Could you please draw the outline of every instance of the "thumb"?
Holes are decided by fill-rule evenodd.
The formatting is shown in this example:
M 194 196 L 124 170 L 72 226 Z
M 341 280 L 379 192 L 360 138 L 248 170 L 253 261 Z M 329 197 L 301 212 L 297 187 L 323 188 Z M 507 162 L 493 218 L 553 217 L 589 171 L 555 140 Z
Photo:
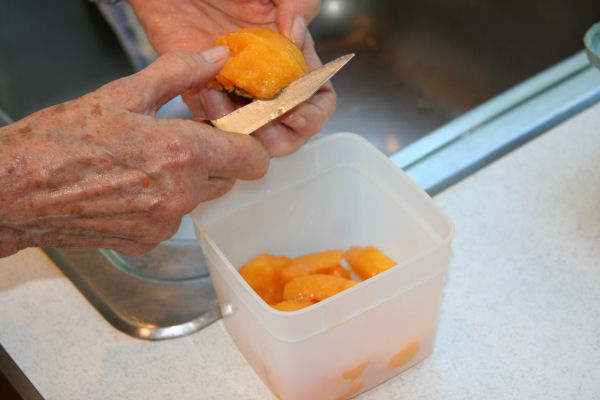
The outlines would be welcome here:
M 121 101 L 121 105 L 134 112 L 144 113 L 157 111 L 166 102 L 188 90 L 205 86 L 212 81 L 223 66 L 229 53 L 227 46 L 218 46 L 199 53 L 194 53 L 182 51 L 172 51 L 161 56 L 146 68 L 128 77 L 121 80 L 119 89 L 117 93 L 107 88 L 113 97 L 113 101 Z

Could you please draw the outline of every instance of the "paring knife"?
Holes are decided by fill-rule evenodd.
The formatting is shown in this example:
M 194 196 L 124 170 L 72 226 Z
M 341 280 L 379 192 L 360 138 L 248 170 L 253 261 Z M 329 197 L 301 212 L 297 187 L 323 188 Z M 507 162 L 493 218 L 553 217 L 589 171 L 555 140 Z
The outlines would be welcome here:
M 287 112 L 302 102 L 307 100 L 354 56 L 354 52 L 334 60 L 297 79 L 287 86 L 275 98 L 264 100 L 256 100 L 251 103 L 236 110 L 218 119 L 208 121 L 214 126 L 222 130 L 244 134 L 250 134 L 259 128 Z

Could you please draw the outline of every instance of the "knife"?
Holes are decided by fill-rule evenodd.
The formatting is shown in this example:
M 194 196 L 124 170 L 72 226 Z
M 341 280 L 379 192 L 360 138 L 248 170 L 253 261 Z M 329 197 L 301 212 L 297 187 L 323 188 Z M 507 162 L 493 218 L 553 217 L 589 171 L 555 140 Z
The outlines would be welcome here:
M 256 130 L 287 112 L 302 102 L 307 100 L 324 84 L 344 66 L 350 59 L 354 57 L 354 52 L 338 58 L 318 68 L 294 81 L 286 87 L 275 98 L 264 100 L 256 100 L 251 103 L 236 110 L 218 119 L 208 121 L 214 126 L 224 131 L 233 132 L 244 134 L 250 134 Z

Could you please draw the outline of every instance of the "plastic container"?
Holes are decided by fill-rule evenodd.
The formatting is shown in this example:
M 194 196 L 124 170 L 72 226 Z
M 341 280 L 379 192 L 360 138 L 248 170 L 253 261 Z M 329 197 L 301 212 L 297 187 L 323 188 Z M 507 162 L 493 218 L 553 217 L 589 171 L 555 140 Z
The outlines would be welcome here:
M 398 374 L 427 357 L 433 349 L 445 272 L 449 264 L 453 225 L 427 194 L 378 150 L 358 135 L 342 133 L 325 137 L 311 142 L 292 155 L 272 160 L 269 172 L 263 179 L 251 182 L 237 182 L 233 190 L 221 198 L 204 204 L 192 212 L 198 238 L 203 248 L 227 329 L 243 354 L 267 386 L 281 399 L 337 399 L 349 397 L 373 387 Z M 328 249 L 346 249 L 352 245 L 374 245 L 398 262 L 397 266 L 321 302 L 298 311 L 284 312 L 273 309 L 254 292 L 237 272 L 237 268 L 262 253 L 293 257 Z

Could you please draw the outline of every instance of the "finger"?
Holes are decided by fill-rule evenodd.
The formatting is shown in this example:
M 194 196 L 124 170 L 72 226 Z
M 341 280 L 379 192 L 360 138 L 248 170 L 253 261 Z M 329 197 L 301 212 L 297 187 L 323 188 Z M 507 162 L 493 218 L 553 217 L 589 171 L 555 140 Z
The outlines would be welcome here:
M 207 175 L 197 174 L 196 179 L 205 179 L 211 177 L 238 179 L 257 179 L 265 175 L 269 165 L 269 154 L 259 141 L 248 135 L 222 131 L 204 123 L 193 120 L 165 119 L 159 119 L 155 122 L 160 125 L 159 130 L 162 134 L 163 139 L 169 144 L 169 152 L 178 157 L 183 154 L 192 165 L 188 167 L 200 171 L 206 171 Z
M 207 115 L 202 104 L 200 92 L 203 88 L 197 88 L 184 92 L 181 96 L 181 98 L 195 118 L 200 121 L 208 119 Z
M 232 189 L 234 185 L 235 181 L 234 179 L 221 178 L 217 177 L 210 178 L 205 186 L 201 192 L 199 202 L 202 202 L 212 200 L 222 196 Z
M 268 151 L 271 156 L 276 157 L 284 156 L 292 153 L 299 149 L 308 139 L 297 134 L 291 129 L 278 121 L 275 121 L 259 129 L 251 135 L 258 139 Z
M 142 212 L 128 213 L 124 212 L 107 215 L 101 215 L 79 216 L 48 218 L 30 222 L 25 227 L 31 239 L 40 238 L 44 235 L 51 233 L 77 236 L 125 239 L 142 243 L 156 243 L 166 240 L 175 234 L 179 227 L 181 217 L 191 210 L 177 210 L 172 217 L 166 217 L 160 213 L 153 210 Z
M 307 101 L 303 103 L 279 119 L 282 123 L 299 135 L 305 137 L 311 136 L 321 131 L 334 113 L 337 105 L 337 97 L 335 91 L 331 82 L 327 82 Z M 302 50 L 308 65 L 311 70 L 318 68 L 322 63 L 315 49 L 311 35 L 308 32 Z
M 308 66 L 311 71 L 321 66 L 322 62 L 316 51 L 315 44 L 311 34 L 307 31 L 301 49 Z
M 230 97 L 225 92 L 213 89 L 204 88 L 202 89 L 185 92 L 182 97 L 190 110 L 196 117 L 213 120 L 228 114 L 236 108 Z
M 307 25 L 318 15 L 320 8 L 320 0 L 275 0 L 273 1 L 277 6 L 276 24 L 280 33 L 286 36 L 300 48 L 303 46 L 307 30 Z
M 0 257 L 6 257 L 15 253 L 22 249 L 26 248 L 29 245 L 26 240 L 24 233 L 19 229 L 4 226 L 0 226 Z
M 269 154 L 263 145 L 257 140 L 251 136 L 221 131 L 215 128 L 210 128 L 215 132 L 211 135 L 200 136 L 201 153 L 207 164 L 210 178 L 225 178 L 251 180 L 261 178 L 267 172 L 270 159 Z
M 99 247 L 108 248 L 116 251 L 124 256 L 133 257 L 142 255 L 156 248 L 159 243 L 153 244 L 143 244 L 119 240 L 113 243 L 109 243 L 104 246 L 96 246 Z
M 325 126 L 330 119 L 336 109 L 337 99 L 335 92 L 332 85 L 329 83 L 325 85 L 314 95 L 307 101 L 301 104 L 283 116 L 279 118 L 279 121 L 297 134 L 303 137 L 310 137 L 320 132 Z
M 143 254 L 151 250 L 157 246 L 160 242 L 150 243 L 141 243 L 135 240 L 125 238 L 100 236 L 81 234 L 74 234 L 62 232 L 48 232 L 39 241 L 31 242 L 30 246 L 43 247 L 72 248 L 73 249 L 96 248 L 103 248 L 112 249 L 128 256 L 134 256 Z
M 90 245 L 83 241 L 78 245 L 73 244 L 69 246 L 62 246 L 69 248 L 104 248 L 113 250 L 125 256 L 131 257 L 143 255 L 156 248 L 161 242 L 153 243 L 141 243 L 127 239 L 113 238 L 107 238 Z
M 131 111 L 143 113 L 152 113 L 158 110 L 161 106 L 174 97 L 188 90 L 206 86 L 216 75 L 223 65 L 228 55 L 228 46 L 217 46 L 198 54 L 180 51 L 175 51 L 164 54 L 146 68 L 135 74 L 108 84 L 99 90 L 99 94 L 110 97 L 110 101 L 118 103 Z
M 208 177 L 203 173 L 199 171 L 196 173 L 192 172 L 184 181 L 165 189 L 162 198 L 153 204 L 152 208 L 147 213 L 156 216 L 159 221 L 166 219 L 180 219 L 184 215 L 192 211 L 199 203 L 217 198 L 227 193 L 233 186 L 236 180 L 232 178 Z M 147 232 L 143 232 L 145 238 L 161 237 L 165 232 L 169 232 L 168 227 L 156 233 L 156 229 L 162 229 L 165 223 L 154 222 L 155 227 L 149 228 Z M 178 224 L 171 233 L 167 233 L 169 237 L 177 231 Z M 153 219 L 148 218 L 148 222 L 152 223 Z

